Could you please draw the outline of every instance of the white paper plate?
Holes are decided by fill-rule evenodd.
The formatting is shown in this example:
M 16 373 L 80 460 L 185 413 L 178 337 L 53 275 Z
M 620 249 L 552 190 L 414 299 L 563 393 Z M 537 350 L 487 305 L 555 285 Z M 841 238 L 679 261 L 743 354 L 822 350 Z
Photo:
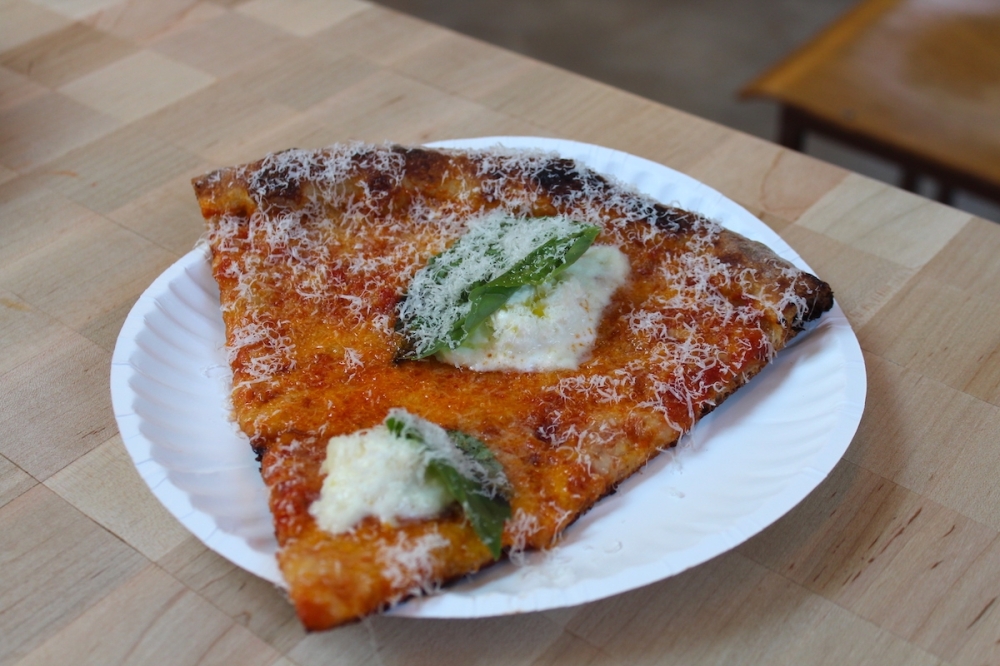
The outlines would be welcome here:
M 867 389 L 861 349 L 840 307 L 836 306 L 781 354 L 774 363 L 699 424 L 677 450 L 663 454 L 570 527 L 560 545 L 547 553 L 530 553 L 522 565 L 502 562 L 431 597 L 412 600 L 391 611 L 398 615 L 426 617 L 477 617 L 549 609 L 595 600 L 663 579 L 729 550 L 781 517 L 821 482 L 845 452 L 860 421 Z M 223 354 L 224 332 L 216 284 L 212 278 L 205 248 L 196 248 L 163 273 L 139 299 L 124 324 L 113 355 L 111 381 L 113 405 L 123 440 L 142 478 L 168 510 L 210 548 L 245 569 L 279 585 L 283 582 L 274 560 L 276 547 L 264 487 L 248 441 L 228 418 L 226 402 L 231 376 Z M 434 144 L 438 146 L 479 148 L 496 144 L 552 150 L 632 185 L 659 200 L 703 214 L 748 237 L 761 241 L 805 270 L 809 268 L 780 237 L 738 205 L 701 183 L 656 163 L 613 150 L 575 142 L 527 137 L 491 137 Z

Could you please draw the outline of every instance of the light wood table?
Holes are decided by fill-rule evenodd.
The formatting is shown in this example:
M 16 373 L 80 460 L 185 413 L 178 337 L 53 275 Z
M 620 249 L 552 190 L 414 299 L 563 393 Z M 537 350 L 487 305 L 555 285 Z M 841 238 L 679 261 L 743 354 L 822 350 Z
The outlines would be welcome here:
M 865 0 L 811 41 L 787 57 L 745 87 L 742 96 L 774 99 L 782 105 L 781 144 L 801 150 L 808 131 L 824 135 L 895 161 L 903 167 L 903 186 L 913 191 L 920 175 L 932 176 L 940 182 L 940 199 L 948 202 L 958 187 L 1000 202 L 1000 3 L 995 0 Z
M 598 83 L 356 0 L 228 2 L 80 0 L 4 0 L 0 6 L 0 518 L 0 664 L 116 663 L 349 664 L 717 664 L 1000 664 L 1000 602 L 1000 226 Z M 203 227 L 188 180 L 196 174 L 292 145 L 310 147 L 352 138 L 406 142 L 498 134 L 560 136 L 625 150 L 687 172 L 746 206 L 781 234 L 833 286 L 865 350 L 870 390 L 866 415 L 846 456 L 815 492 L 777 523 L 727 554 L 660 583 L 584 606 L 518 616 L 452 621 L 379 617 L 335 631 L 306 635 L 280 591 L 208 551 L 160 506 L 135 472 L 117 433 L 108 391 L 109 361 L 119 328 L 135 300 L 157 275 L 193 246 Z

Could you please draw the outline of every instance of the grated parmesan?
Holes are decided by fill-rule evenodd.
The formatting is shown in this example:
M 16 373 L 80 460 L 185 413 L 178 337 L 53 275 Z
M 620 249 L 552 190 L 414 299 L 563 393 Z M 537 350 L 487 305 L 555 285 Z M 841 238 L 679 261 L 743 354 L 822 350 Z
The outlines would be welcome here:
M 556 156 L 542 151 L 510 151 L 501 147 L 463 152 L 477 165 L 478 189 L 445 201 L 430 202 L 415 193 L 406 208 L 385 213 L 383 191 L 348 186 L 362 172 L 374 170 L 395 186 L 404 181 L 405 159 L 394 147 L 350 142 L 318 151 L 294 150 L 269 155 L 255 170 L 244 167 L 250 193 L 259 206 L 246 220 L 225 214 L 212 222 L 208 237 L 216 253 L 233 255 L 229 276 L 236 280 L 237 298 L 226 305 L 228 311 L 257 312 L 248 305 L 290 274 L 294 289 L 305 301 L 346 323 L 391 335 L 393 316 L 377 304 L 379 294 L 391 290 L 398 301 L 429 254 L 439 253 L 461 236 L 486 227 L 483 212 L 466 201 L 474 194 L 486 198 L 494 215 L 531 217 L 540 193 L 534 189 L 509 187 L 508 174 L 523 174 L 529 181 L 540 176 Z M 694 233 L 686 252 L 665 255 L 661 272 L 674 289 L 637 306 L 628 316 L 630 330 L 641 342 L 646 354 L 611 377 L 586 374 L 563 377 L 555 389 L 566 400 L 581 392 L 609 401 L 621 400 L 623 387 L 633 387 L 652 364 L 659 374 L 634 396 L 639 406 L 655 410 L 680 433 L 694 422 L 693 405 L 713 392 L 750 355 L 774 356 L 774 347 L 759 325 L 769 316 L 782 322 L 788 305 L 803 313 L 803 300 L 793 289 L 798 270 L 783 264 L 788 286 L 779 299 L 767 299 L 754 287 L 751 269 L 734 269 L 700 250 L 712 246 L 722 228 L 711 220 L 692 215 L 685 220 Z M 568 173 L 581 185 L 553 198 L 562 218 L 602 226 L 602 245 L 638 242 L 651 249 L 680 225 L 652 200 L 610 177 L 599 177 L 580 165 L 567 162 Z M 275 375 L 296 368 L 299 351 L 278 322 L 257 318 L 234 330 L 227 345 L 230 358 L 239 357 L 236 388 L 267 384 Z M 732 320 L 762 333 L 741 358 L 721 359 L 717 348 L 683 323 L 685 316 L 724 326 Z M 273 195 L 287 190 L 307 193 L 307 205 L 281 207 Z M 353 374 L 366 367 L 365 351 L 353 350 L 342 363 Z M 721 371 L 721 379 L 705 384 L 704 377 L 711 368 Z M 570 433 L 554 433 L 555 443 L 572 440 Z M 373 215 L 379 216 L 380 225 L 369 224 Z
M 495 211 L 472 217 L 468 223 L 468 231 L 448 251 L 431 259 L 427 266 L 417 272 L 407 288 L 406 298 L 400 303 L 398 314 L 404 333 L 414 346 L 418 358 L 429 354 L 439 341 L 449 341 L 446 348 L 455 349 L 459 341 L 451 340 L 455 323 L 466 320 L 474 306 L 468 295 L 473 287 L 486 284 L 505 274 L 547 243 L 578 233 L 585 226 L 565 216 L 546 217 L 542 220 L 524 217 L 514 218 L 502 212 Z
M 659 415 L 678 434 L 687 431 L 698 417 L 696 405 L 709 405 L 752 358 L 771 359 L 776 349 L 768 333 L 771 320 L 797 327 L 806 304 L 794 287 L 801 273 L 789 264 L 775 263 L 784 286 L 777 295 L 759 289 L 753 269 L 731 267 L 709 251 L 719 239 L 721 228 L 714 220 L 664 207 L 629 186 L 543 151 L 495 149 L 461 151 L 475 171 L 472 181 L 459 179 L 448 199 L 431 201 L 419 188 L 411 190 L 403 206 L 387 199 L 388 188 L 406 185 L 406 160 L 398 147 L 349 142 L 317 151 L 293 150 L 269 155 L 263 162 L 240 172 L 257 207 L 246 218 L 226 213 L 212 220 L 208 234 L 215 255 L 224 259 L 223 276 L 235 283 L 225 314 L 237 315 L 227 343 L 237 390 L 256 390 L 308 363 L 309 349 L 302 348 L 283 322 L 271 320 L 254 306 L 290 279 L 293 290 L 316 313 L 342 327 L 364 327 L 392 341 L 396 305 L 429 257 L 443 251 L 459 238 L 486 228 L 491 217 L 533 218 L 543 195 L 561 218 L 601 227 L 600 244 L 619 248 L 635 243 L 654 253 L 683 228 L 687 247 L 663 253 L 657 270 L 667 287 L 625 313 L 627 328 L 641 354 L 623 367 L 608 369 L 582 367 L 561 375 L 550 389 L 567 407 L 579 396 L 612 404 L 626 399 Z M 580 433 L 559 425 L 562 406 L 553 405 L 551 423 L 541 435 L 555 447 L 572 447 L 589 466 L 594 454 L 624 432 Z M 338 360 L 347 381 L 362 380 L 376 359 L 371 348 L 345 349 Z M 576 186 L 554 193 L 538 185 L 556 162 Z M 739 326 L 738 342 L 733 344 L 714 335 L 734 322 Z M 536 231 L 528 224 L 510 239 L 515 244 Z M 285 193 L 300 195 L 293 205 L 283 205 Z M 785 312 L 794 312 L 795 321 L 785 322 Z
M 303 515 L 301 498 L 315 496 L 315 455 L 327 441 L 326 482 L 339 475 L 349 495 L 371 480 L 363 509 L 338 507 L 331 522 L 310 510 L 328 531 L 348 530 L 367 515 L 386 521 L 437 516 L 442 506 L 421 477 L 429 456 L 442 456 L 466 478 L 491 478 L 467 456 L 456 456 L 446 430 L 401 411 L 393 411 L 429 444 L 398 466 L 406 472 L 383 483 L 377 478 L 396 463 L 345 436 L 330 438 L 325 429 L 368 426 L 377 410 L 428 403 L 442 423 L 470 424 L 512 472 L 510 510 L 503 541 L 516 561 L 525 548 L 551 545 L 568 522 L 660 448 L 669 446 L 707 411 L 774 355 L 786 335 L 774 325 L 800 327 L 807 304 L 797 287 L 803 274 L 777 258 L 754 261 L 755 269 L 727 261 L 723 245 L 733 239 L 715 222 L 695 214 L 663 206 L 626 185 L 549 152 L 496 149 L 451 151 L 454 158 L 428 185 L 420 151 L 352 142 L 316 151 L 294 150 L 270 155 L 261 162 L 209 176 L 239 201 L 212 200 L 223 212 L 211 216 L 208 236 L 224 302 L 228 355 L 234 371 L 234 404 L 262 459 L 262 473 L 274 496 L 272 507 L 286 554 L 313 519 Z M 435 359 L 404 367 L 393 365 L 403 337 L 395 327 L 410 305 L 401 304 L 429 259 L 466 237 L 491 242 L 495 220 L 519 220 L 499 257 L 455 281 L 467 285 L 496 274 L 547 239 L 577 223 L 599 228 L 600 268 L 589 268 L 583 258 L 552 283 L 517 294 L 483 329 L 483 337 L 443 356 L 463 369 L 440 367 Z M 381 542 L 374 556 L 396 599 L 432 590 L 450 542 L 432 524 Z M 420 295 L 411 306 L 455 316 L 460 289 L 448 284 Z M 577 311 L 550 316 L 564 306 L 562 288 L 575 281 Z M 540 371 L 499 381 L 474 371 L 501 369 Z M 599 328 L 611 353 L 588 356 Z M 616 288 L 615 317 L 600 317 Z M 460 390 L 451 395 L 437 378 L 451 377 Z M 490 365 L 489 356 L 507 358 L 506 365 Z M 541 340 L 540 361 L 529 348 Z M 554 219 L 553 233 L 538 218 Z M 552 465 L 553 473 L 541 473 L 536 465 Z M 431 321 L 426 337 L 440 334 Z
M 438 514 L 452 502 L 451 497 L 440 483 L 426 477 L 428 457 L 422 448 L 391 433 L 384 424 L 358 432 L 334 437 L 328 441 L 325 459 L 320 469 L 324 477 L 320 495 L 310 506 L 309 511 L 322 529 L 334 534 L 350 530 L 365 517 L 374 516 L 384 523 L 395 524 L 401 519 L 429 518 Z
M 609 246 L 593 246 L 562 273 L 537 286 L 526 285 L 518 290 L 500 309 L 495 312 L 459 347 L 438 352 L 437 358 L 449 364 L 478 371 L 505 370 L 529 372 L 563 369 L 576 369 L 588 357 L 596 339 L 600 319 L 614 292 L 626 282 L 629 269 L 628 258 L 617 248 Z

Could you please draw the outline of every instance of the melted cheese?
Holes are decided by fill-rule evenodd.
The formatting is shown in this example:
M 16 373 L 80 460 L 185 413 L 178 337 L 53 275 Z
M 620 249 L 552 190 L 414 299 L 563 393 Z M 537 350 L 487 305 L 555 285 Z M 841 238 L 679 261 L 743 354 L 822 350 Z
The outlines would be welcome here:
M 514 552 L 550 545 L 565 525 L 694 424 L 695 419 L 754 374 L 799 322 L 800 273 L 777 259 L 754 259 L 748 264 L 721 260 L 732 238 L 711 220 L 658 204 L 634 190 L 549 154 L 498 149 L 445 154 L 351 143 L 320 151 L 290 151 L 205 179 L 199 198 L 206 213 L 235 379 L 233 405 L 244 431 L 266 448 L 261 469 L 271 493 L 283 569 L 307 626 L 315 629 L 342 622 L 482 566 L 488 560 L 456 511 L 430 523 L 403 524 L 395 534 L 370 519 L 349 534 L 332 538 L 301 510 L 313 502 L 325 428 L 341 432 L 369 426 L 393 407 L 417 409 L 428 418 L 479 434 L 503 463 L 514 492 L 504 542 Z M 396 305 L 427 260 L 455 243 L 485 211 L 527 218 L 560 215 L 602 228 L 600 243 L 619 247 L 630 257 L 632 274 L 600 330 L 611 333 L 578 371 L 558 374 L 461 372 L 437 363 L 394 362 Z M 353 494 L 369 471 L 352 467 L 343 486 Z M 312 574 L 320 557 L 331 558 L 321 580 Z M 284 442 L 288 432 L 307 434 L 303 441 Z
M 580 365 L 578 376 L 561 378 L 556 392 L 566 401 L 585 400 L 616 403 L 627 393 L 638 407 L 659 413 L 667 426 L 683 433 L 694 424 L 697 404 L 714 400 L 752 358 L 772 358 L 776 350 L 769 333 L 772 319 L 797 328 L 808 305 L 796 289 L 802 273 L 779 260 L 766 261 L 783 274 L 767 291 L 757 287 L 759 267 L 738 267 L 721 260 L 713 251 L 723 232 L 716 222 L 681 211 L 660 211 L 654 201 L 611 179 L 595 178 L 585 167 L 574 166 L 575 187 L 554 195 L 534 183 L 550 172 L 554 155 L 533 151 L 510 151 L 500 148 L 456 153 L 471 161 L 469 168 L 456 161 L 448 191 L 406 189 L 407 156 L 389 146 L 343 144 L 320 151 L 285 151 L 237 170 L 256 206 L 247 218 L 242 209 L 222 210 L 212 221 L 208 237 L 217 256 L 231 258 L 219 274 L 234 282 L 223 305 L 224 313 L 240 320 L 230 328 L 227 344 L 234 375 L 234 402 L 275 389 L 287 375 L 307 370 L 308 350 L 302 347 L 292 319 L 273 316 L 251 304 L 275 291 L 294 294 L 299 314 L 314 315 L 345 329 L 366 329 L 387 340 L 393 336 L 394 304 L 407 295 L 408 287 L 427 260 L 496 216 L 531 219 L 540 213 L 602 227 L 600 243 L 620 247 L 632 257 L 655 253 L 659 262 L 657 296 L 636 301 L 626 317 L 631 346 L 643 353 L 609 374 Z M 364 381 L 365 371 L 379 363 L 373 347 L 356 346 L 356 352 L 342 361 L 348 381 Z M 469 367 L 523 370 L 536 360 L 514 359 L 510 364 L 469 358 Z M 580 441 L 577 433 L 557 420 L 550 438 L 556 445 Z M 401 207 L 383 190 L 370 190 L 376 174 L 378 183 L 408 192 Z M 290 208 L 275 192 L 309 192 L 309 196 Z M 790 305 L 794 313 L 792 322 L 783 321 Z
M 388 146 L 340 144 L 321 151 L 292 150 L 274 154 L 240 171 L 258 208 L 246 219 L 227 210 L 213 220 L 209 234 L 215 253 L 241 255 L 230 276 L 238 282 L 224 310 L 238 313 L 281 280 L 288 280 L 302 302 L 345 326 L 365 327 L 389 338 L 393 333 L 393 314 L 374 305 L 389 291 L 401 298 L 428 256 L 439 253 L 487 219 L 482 202 L 510 217 L 533 217 L 544 190 L 510 185 L 546 172 L 554 155 L 536 151 L 511 151 L 501 148 L 463 152 L 475 162 L 473 188 L 460 191 L 447 202 L 415 196 L 400 210 L 384 206 L 384 193 L 369 191 L 366 179 L 357 188 L 344 185 L 376 172 L 382 181 L 397 186 L 405 181 L 406 158 Z M 762 293 L 754 287 L 754 269 L 735 269 L 706 252 L 718 239 L 722 227 L 710 220 L 696 216 L 689 224 L 685 252 L 663 254 L 663 276 L 667 286 L 654 302 L 638 303 L 628 317 L 637 347 L 646 350 L 646 358 L 618 371 L 626 374 L 612 379 L 646 387 L 639 391 L 640 404 L 662 414 L 670 426 L 684 432 L 694 421 L 670 417 L 671 405 L 692 405 L 718 388 L 702 371 L 721 364 L 716 340 L 691 339 L 683 330 L 693 321 L 703 321 L 707 330 L 722 330 L 734 321 L 752 330 L 772 314 L 782 322 L 787 305 L 795 305 L 795 327 L 806 305 L 794 288 L 800 271 L 786 265 L 787 287 L 783 294 Z M 580 186 L 551 198 L 558 216 L 603 227 L 601 242 L 651 251 L 681 227 L 668 216 L 657 224 L 649 224 L 660 215 L 653 200 L 612 179 L 594 179 L 585 168 L 576 166 Z M 227 344 L 238 390 L 265 390 L 280 376 L 297 368 L 299 351 L 284 322 L 250 318 L 233 331 Z M 270 192 L 296 189 L 307 181 L 312 195 L 301 207 L 286 208 L 268 203 Z M 560 385 L 560 394 L 581 393 L 594 398 L 597 382 L 607 383 L 608 378 L 581 375 L 571 387 Z M 744 353 L 725 359 L 726 374 L 743 363 Z M 636 382 L 652 365 L 658 367 L 656 381 Z M 766 334 L 758 339 L 767 358 L 775 353 Z M 352 364 L 360 369 L 372 360 L 359 351 Z M 690 321 L 675 321 L 682 312 L 691 312 Z M 254 252 L 240 254 L 249 240 Z M 741 350 L 755 356 L 757 349 Z
M 626 282 L 629 271 L 628 258 L 616 247 L 595 245 L 559 275 L 537 286 L 525 286 L 518 291 L 458 348 L 439 352 L 437 358 L 449 364 L 478 371 L 502 370 L 525 371 L 540 371 L 560 369 L 576 369 L 589 355 L 597 336 L 601 315 L 609 303 L 614 292 Z
M 428 456 L 418 446 L 392 434 L 384 424 L 369 429 L 332 438 L 328 441 L 326 458 L 321 467 L 321 473 L 325 475 L 320 496 L 308 509 L 322 530 L 335 534 L 349 530 L 365 517 L 374 516 L 387 523 L 393 524 L 400 519 L 428 518 L 438 514 L 452 502 L 451 498 L 439 482 L 425 478 Z
M 534 253 L 545 247 L 547 243 L 570 237 L 584 229 L 585 225 L 563 216 L 547 217 L 541 225 L 537 219 L 512 217 L 504 213 L 492 212 L 469 220 L 469 231 L 445 253 L 436 257 L 413 277 L 399 311 L 399 317 L 420 356 L 433 349 L 438 341 L 448 339 L 456 322 L 465 320 L 475 306 L 468 297 L 472 286 L 488 283 L 506 273 Z M 555 250 L 550 249 L 547 257 L 552 261 Z

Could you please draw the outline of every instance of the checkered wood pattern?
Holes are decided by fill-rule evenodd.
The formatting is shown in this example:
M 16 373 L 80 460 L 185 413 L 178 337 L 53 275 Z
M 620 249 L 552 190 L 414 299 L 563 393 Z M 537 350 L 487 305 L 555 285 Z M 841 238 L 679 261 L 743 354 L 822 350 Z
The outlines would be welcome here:
M 883 664 L 1000 664 L 1000 445 L 1000 229 L 990 223 L 654 103 L 357 0 L 0 0 L 0 499 L 0 664 L 109 663 L 370 664 L 599 664 L 612 663 Z M 117 434 L 107 389 L 110 358 L 119 328 L 135 300 L 157 275 L 192 247 L 203 228 L 188 179 L 205 171 L 290 146 L 313 147 L 348 139 L 407 142 L 496 134 L 559 136 L 621 149 L 680 169 L 729 195 L 778 231 L 835 290 L 865 349 L 870 389 L 867 413 L 845 459 L 805 502 L 747 544 L 679 576 L 603 601 L 550 612 L 464 621 L 434 621 L 378 617 L 333 631 L 306 636 L 281 592 L 208 551 L 158 504 L 135 472 Z

